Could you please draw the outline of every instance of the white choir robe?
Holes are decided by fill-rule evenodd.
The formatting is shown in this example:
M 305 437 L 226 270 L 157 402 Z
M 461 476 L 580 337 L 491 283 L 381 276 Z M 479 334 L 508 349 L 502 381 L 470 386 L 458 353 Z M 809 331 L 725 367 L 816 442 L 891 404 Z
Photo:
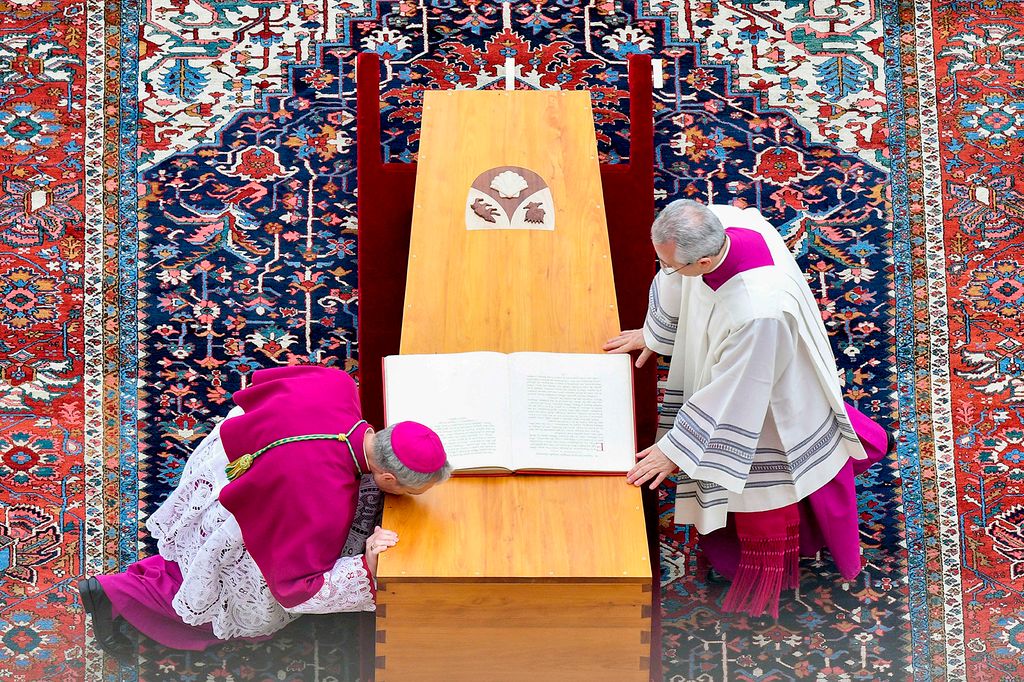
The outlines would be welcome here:
M 740 272 L 713 291 L 701 278 L 659 272 L 652 283 L 649 308 L 643 331 L 648 348 L 671 359 L 656 444 L 681 469 L 676 490 L 676 523 L 694 525 L 703 535 L 726 526 L 728 512 L 753 512 L 773 510 L 798 502 L 831 481 L 850 458 L 863 459 L 867 457 L 844 408 L 835 359 L 816 303 L 802 273 L 781 237 L 757 210 L 715 205 L 710 207 L 726 227 L 753 229 L 764 237 L 775 265 Z

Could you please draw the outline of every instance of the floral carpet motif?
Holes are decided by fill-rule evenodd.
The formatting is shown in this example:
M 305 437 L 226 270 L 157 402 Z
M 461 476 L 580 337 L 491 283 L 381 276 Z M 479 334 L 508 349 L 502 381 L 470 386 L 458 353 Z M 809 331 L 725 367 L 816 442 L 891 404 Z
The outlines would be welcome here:
M 1024 680 L 1024 280 L 1022 276 L 1024 105 L 1019 64 L 1024 53 L 1024 20 L 1016 4 L 984 0 L 840 0 L 834 3 L 713 1 L 342 2 L 0 0 L 0 669 L 10 680 L 351 679 L 356 673 L 354 618 L 306 618 L 269 643 L 190 654 L 143 645 L 138 666 L 119 667 L 88 643 L 73 582 L 82 575 L 118 570 L 154 549 L 140 524 L 174 486 L 187 456 L 257 368 L 313 361 L 359 373 L 354 59 L 363 50 L 382 57 L 382 146 L 390 161 L 415 161 L 423 89 L 504 87 L 509 57 L 518 89 L 588 89 L 592 94 L 601 162 L 620 163 L 628 152 L 626 57 L 639 51 L 655 58 L 656 201 L 659 207 L 678 196 L 759 208 L 778 228 L 799 258 L 825 318 L 851 403 L 902 433 L 899 452 L 860 478 L 860 506 L 865 568 L 855 581 L 842 582 L 826 554 L 804 560 L 800 592 L 784 596 L 779 621 L 722 614 L 723 581 L 696 579 L 693 533 L 671 523 L 672 485 L 662 489 L 661 545 L 664 678 L 675 680 Z

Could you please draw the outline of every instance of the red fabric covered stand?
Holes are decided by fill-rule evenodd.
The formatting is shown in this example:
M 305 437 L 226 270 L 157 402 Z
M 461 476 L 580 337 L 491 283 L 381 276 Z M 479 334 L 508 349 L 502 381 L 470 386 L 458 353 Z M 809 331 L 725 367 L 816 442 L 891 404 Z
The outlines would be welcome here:
M 358 333 L 360 360 L 360 392 L 364 419 L 379 427 L 384 425 L 382 360 L 386 355 L 399 354 L 403 304 L 406 282 L 415 184 L 416 164 L 383 163 L 380 133 L 380 70 L 378 54 L 368 53 L 357 56 L 357 188 L 358 248 L 357 265 L 359 296 Z
M 364 418 L 371 424 L 384 425 L 382 358 L 399 352 L 417 164 L 383 162 L 380 133 L 380 62 L 377 54 L 365 53 L 357 56 L 357 129 L 358 239 L 360 391 Z M 621 329 L 642 328 L 647 308 L 649 286 L 654 274 L 655 255 L 648 235 L 654 216 L 653 81 L 649 55 L 629 56 L 630 131 L 629 163 L 602 164 L 600 168 Z M 660 572 L 656 491 L 643 490 L 652 572 L 651 680 L 661 679 Z M 655 440 L 657 420 L 656 368 L 653 362 L 634 373 L 637 444 L 651 444 Z M 373 666 L 363 665 L 363 675 L 368 680 Z M 363 632 L 373 641 L 369 624 Z

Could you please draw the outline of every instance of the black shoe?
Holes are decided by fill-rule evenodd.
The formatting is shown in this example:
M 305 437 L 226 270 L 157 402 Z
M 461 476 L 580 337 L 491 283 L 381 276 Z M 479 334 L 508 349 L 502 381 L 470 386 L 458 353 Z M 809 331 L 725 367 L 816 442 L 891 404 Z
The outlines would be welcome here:
M 893 454 L 897 448 L 897 441 L 894 433 L 890 431 L 886 431 L 887 439 L 887 455 Z
M 119 629 L 112 615 L 112 605 L 97 578 L 93 577 L 78 582 L 78 588 L 83 606 L 87 614 L 91 616 L 96 641 L 105 652 L 121 660 L 127 660 L 133 657 L 134 645 Z

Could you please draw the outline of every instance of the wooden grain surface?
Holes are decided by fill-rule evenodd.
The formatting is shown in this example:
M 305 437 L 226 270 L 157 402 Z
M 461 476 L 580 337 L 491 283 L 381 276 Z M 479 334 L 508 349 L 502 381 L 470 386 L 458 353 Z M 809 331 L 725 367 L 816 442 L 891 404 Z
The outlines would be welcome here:
M 650 594 L 635 584 L 546 585 L 542 584 L 459 585 L 400 583 L 388 582 L 379 588 L 389 603 L 378 616 L 376 681 L 510 681 L 533 680 L 639 682 L 647 679 L 650 629 Z
M 601 352 L 601 345 L 619 331 L 589 92 L 425 92 L 424 109 L 401 347 L 402 353 L 501 351 Z M 400 544 L 380 558 L 380 575 L 389 577 L 498 576 L 650 576 L 640 492 L 618 476 L 518 476 L 511 478 L 457 479 L 416 498 L 388 498 L 384 525 L 400 534 Z M 553 192 L 557 213 L 555 231 L 466 230 L 464 220 L 465 193 L 480 172 L 502 165 L 525 166 L 544 176 Z
M 378 574 L 383 579 L 456 579 L 519 578 L 579 579 L 593 578 L 650 581 L 651 573 L 640 496 L 621 476 L 514 476 L 459 478 L 418 497 L 387 497 L 385 509 L 385 525 L 399 534 L 399 545 L 380 556 Z
M 479 350 L 503 351 L 601 352 L 603 343 L 619 330 L 593 120 L 588 92 L 425 92 L 401 346 L 401 353 L 457 352 Z M 466 230 L 464 208 L 468 189 L 480 173 L 504 165 L 523 166 L 541 174 L 553 192 L 556 230 Z
M 515 476 L 455 479 L 418 497 L 387 497 L 383 525 L 398 532 L 399 544 L 379 558 L 377 680 L 647 680 L 651 577 L 640 492 L 619 476 Z M 589 93 L 583 92 L 457 92 L 426 92 L 401 343 L 401 353 L 496 351 L 599 352 L 604 341 L 618 332 L 617 313 Z M 554 230 L 466 230 L 465 195 L 478 174 L 505 165 L 529 168 L 542 176 L 550 187 L 556 211 Z

